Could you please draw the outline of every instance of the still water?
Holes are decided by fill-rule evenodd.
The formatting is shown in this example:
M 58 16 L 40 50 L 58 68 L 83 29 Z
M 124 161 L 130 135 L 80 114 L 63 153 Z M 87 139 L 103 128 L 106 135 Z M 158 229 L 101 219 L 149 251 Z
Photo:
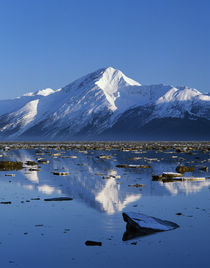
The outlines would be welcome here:
M 210 154 L 208 150 L 204 152 L 196 149 L 189 152 L 178 152 L 172 148 L 164 150 L 144 150 L 139 148 L 130 150 L 115 148 L 92 150 L 81 150 L 81 148 L 65 149 L 40 145 L 24 149 L 1 150 L 1 161 L 20 161 L 24 163 L 24 168 L 17 171 L 0 171 L 0 202 L 11 202 L 11 204 L 0 204 L 0 267 L 87 267 L 147 267 L 209 267 L 210 233 L 210 172 L 201 170 L 203 166 L 210 168 Z M 127 224 L 123 221 L 122 213 L 127 211 L 139 212 L 152 216 L 177 223 L 180 227 L 176 230 L 158 233 L 125 241 L 122 240 Z M 205 181 L 187 181 L 162 183 L 162 181 L 152 181 L 152 175 L 164 172 L 174 172 L 179 164 L 191 165 L 195 166 L 195 171 L 186 175 L 207 177 Z M 139 164 L 152 166 L 147 168 L 117 168 L 118 164 Z M 43 199 L 56 197 L 72 197 L 73 201 L 47 202 Z M 38 163 L 38 167 L 25 165 L 26 161 L 37 161 L 42 158 L 49 160 L 47 164 Z M 102 246 L 85 246 L 85 240 L 101 241 Z M 55 175 L 51 172 L 68 172 L 70 175 L 62 176 Z M 134 184 L 143 184 L 143 187 L 135 187 Z M 13 174 L 16 176 L 4 176 Z

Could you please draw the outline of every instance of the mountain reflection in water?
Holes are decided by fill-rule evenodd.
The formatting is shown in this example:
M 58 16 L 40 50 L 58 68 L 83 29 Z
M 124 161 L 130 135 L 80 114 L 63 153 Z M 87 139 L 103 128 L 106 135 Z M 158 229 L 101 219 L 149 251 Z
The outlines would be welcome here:
M 174 163 L 164 162 L 156 162 L 152 163 L 152 168 L 140 169 L 129 169 L 117 168 L 116 165 L 121 163 L 126 160 L 121 159 L 122 155 L 113 153 L 111 159 L 98 159 L 99 152 L 92 152 L 84 153 L 77 151 L 62 152 L 62 156 L 53 157 L 49 154 L 45 153 L 42 157 L 49 160 L 49 164 L 41 164 L 41 171 L 30 171 L 27 165 L 25 169 L 18 171 L 14 180 L 23 187 L 28 190 L 36 190 L 47 195 L 66 196 L 72 197 L 76 200 L 84 202 L 90 206 L 95 208 L 108 214 L 112 214 L 123 210 L 129 204 L 139 200 L 143 195 L 152 196 L 186 195 L 195 193 L 200 191 L 204 188 L 210 186 L 210 180 L 198 182 L 179 182 L 167 183 L 152 181 L 152 174 L 157 174 L 163 171 L 174 171 L 176 166 Z M 36 161 L 37 156 L 34 150 L 14 150 L 7 156 L 5 152 L 3 158 L 25 163 L 27 161 Z M 69 176 L 56 176 L 51 173 L 55 170 L 69 172 Z M 139 188 L 127 186 L 136 183 L 145 185 Z M 63 156 L 78 156 L 74 158 L 61 158 Z M 108 179 L 103 179 L 103 177 L 111 177 Z

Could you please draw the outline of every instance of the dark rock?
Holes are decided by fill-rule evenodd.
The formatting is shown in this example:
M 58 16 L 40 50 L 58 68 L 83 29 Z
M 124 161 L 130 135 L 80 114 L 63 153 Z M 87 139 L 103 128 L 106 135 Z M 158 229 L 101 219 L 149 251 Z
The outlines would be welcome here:
M 152 180 L 155 181 L 162 181 L 162 174 L 160 175 L 152 175 Z
M 85 243 L 86 246 L 102 246 L 102 242 L 93 241 L 87 240 Z
M 52 172 L 52 174 L 60 176 L 65 176 L 69 175 L 69 172 Z
M 134 187 L 139 188 L 140 187 L 144 187 L 144 184 L 137 184 L 137 183 L 133 185 L 127 185 L 130 187 Z
M 41 171 L 41 169 L 37 168 L 29 168 L 29 171 Z
M 44 199 L 44 201 L 69 201 L 73 200 L 73 198 L 67 197 L 59 197 L 55 198 L 52 198 Z
M 200 167 L 199 170 L 206 172 L 208 172 L 208 167 Z
M 26 160 L 25 165 L 32 166 L 36 165 L 38 164 L 34 161 L 27 161 Z

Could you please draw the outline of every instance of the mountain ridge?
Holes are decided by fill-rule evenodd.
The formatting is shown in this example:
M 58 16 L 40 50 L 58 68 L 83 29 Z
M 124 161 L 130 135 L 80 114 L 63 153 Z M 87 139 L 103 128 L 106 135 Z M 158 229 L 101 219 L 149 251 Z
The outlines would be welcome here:
M 133 124 L 130 128 L 135 133 L 135 124 L 138 133 L 137 138 L 142 139 L 148 135 L 145 131 L 145 126 L 156 120 L 160 120 L 164 130 L 165 128 L 163 121 L 167 122 L 168 118 L 175 119 L 181 120 L 185 119 L 193 121 L 204 120 L 209 132 L 208 121 L 210 118 L 210 95 L 202 93 L 196 89 L 185 87 L 176 87 L 169 85 L 157 84 L 159 85 L 143 85 L 126 76 L 119 70 L 109 67 L 99 69 L 76 80 L 62 88 L 55 90 L 48 88 L 34 92 L 30 92 L 12 100 L 0 100 L 0 135 L 1 139 L 63 139 L 67 140 L 77 138 L 86 139 L 102 139 L 106 138 L 106 132 L 110 138 L 113 130 L 120 129 L 121 134 L 125 135 L 130 132 L 129 127 Z M 120 134 L 114 135 L 115 131 L 113 133 L 113 139 L 117 139 Z M 150 126 L 148 131 L 152 131 L 152 126 Z M 163 135 L 163 138 L 168 138 Z M 177 120 L 175 124 L 177 127 Z

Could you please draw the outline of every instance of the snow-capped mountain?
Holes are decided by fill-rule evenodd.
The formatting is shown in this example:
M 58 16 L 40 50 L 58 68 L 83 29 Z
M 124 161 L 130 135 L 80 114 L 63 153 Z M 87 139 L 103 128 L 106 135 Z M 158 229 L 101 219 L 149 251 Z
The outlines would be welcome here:
M 57 90 L 47 89 L 42 90 L 25 94 L 21 97 L 16 98 L 12 100 L 4 100 L 0 101 L 0 134 L 2 138 L 13 139 L 66 139 L 101 139 L 105 138 L 114 139 L 129 139 L 162 138 L 166 139 L 172 134 L 179 139 L 182 139 L 182 132 L 192 134 L 192 129 L 194 129 L 198 139 L 203 139 L 208 137 L 210 128 L 210 96 L 202 93 L 195 89 L 184 87 L 176 87 L 162 84 L 158 85 L 144 86 L 137 82 L 125 76 L 122 72 L 111 67 L 98 70 L 79 79 L 64 87 Z M 172 132 L 166 135 L 167 131 Z M 188 127 L 189 131 L 185 128 Z

